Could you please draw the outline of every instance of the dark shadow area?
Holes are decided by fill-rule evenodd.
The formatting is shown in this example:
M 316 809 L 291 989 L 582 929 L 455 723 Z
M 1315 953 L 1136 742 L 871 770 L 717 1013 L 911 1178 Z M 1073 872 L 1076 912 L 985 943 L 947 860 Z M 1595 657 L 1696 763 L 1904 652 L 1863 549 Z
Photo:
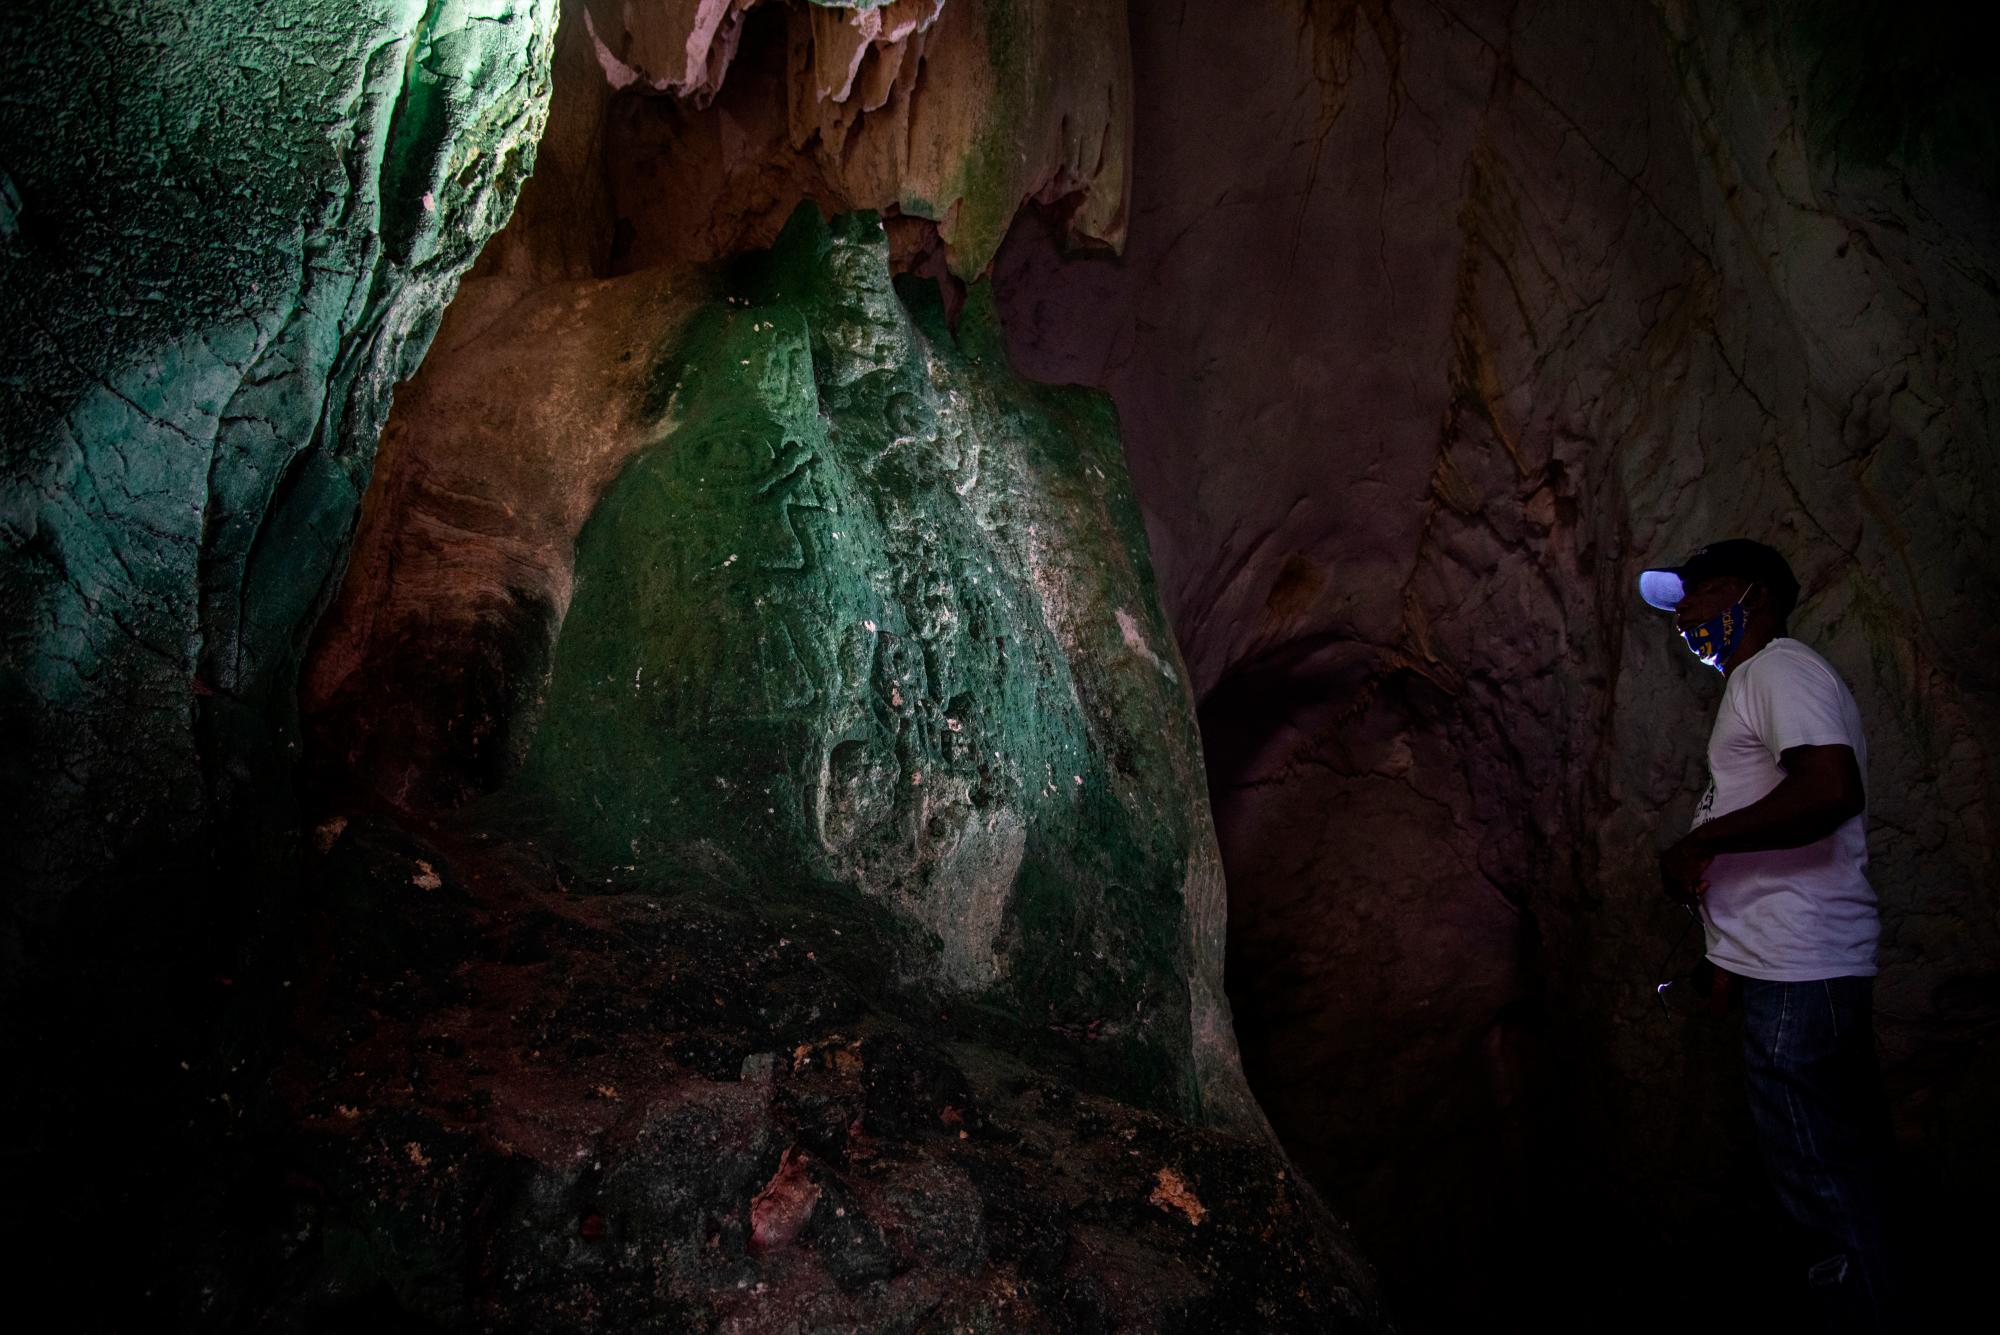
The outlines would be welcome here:
M 1425 753 L 1448 740 L 1456 723 L 1448 701 L 1419 676 L 1334 670 L 1342 647 L 1321 641 L 1278 650 L 1224 679 L 1199 710 L 1210 790 L 1231 893 L 1227 985 L 1247 1077 L 1289 1153 L 1355 1230 L 1407 1332 L 1462 1330 L 1500 1313 L 1533 1313 L 1558 1327 L 1680 1331 L 1728 1312 L 1729 1329 L 1798 1329 L 1802 1272 L 1815 1255 L 1778 1210 L 1757 1156 L 1742 1087 L 1739 1016 L 1692 990 L 1700 940 L 1669 925 L 1619 985 L 1650 994 L 1655 977 L 1681 977 L 1670 1007 L 1649 1003 L 1631 1021 L 1669 1077 L 1657 1101 L 1612 1102 L 1618 1074 L 1593 1055 L 1609 1042 L 1589 989 L 1562 975 L 1536 930 L 1534 893 L 1517 906 L 1516 928 L 1468 937 L 1451 898 L 1490 891 L 1460 865 L 1433 879 L 1408 871 L 1409 850 L 1447 847 L 1454 835 L 1448 811 L 1393 808 L 1377 789 L 1423 786 Z M 1935 1076 L 1904 1070 L 1891 1098 L 1918 1115 L 1899 1126 L 1892 1216 L 1905 1270 L 1910 1329 L 1945 1328 L 1974 1301 L 1973 1277 L 1996 1232 L 1975 1185 L 1989 1168 L 1943 1162 L 1940 1146 L 1980 1143 L 1949 1121 L 1977 1089 L 1943 1083 L 1912 1099 Z M 1628 1140 L 1641 1127 L 1650 1152 L 1620 1161 L 1606 1147 Z M 1481 976 L 1506 978 L 1505 987 L 1478 987 Z

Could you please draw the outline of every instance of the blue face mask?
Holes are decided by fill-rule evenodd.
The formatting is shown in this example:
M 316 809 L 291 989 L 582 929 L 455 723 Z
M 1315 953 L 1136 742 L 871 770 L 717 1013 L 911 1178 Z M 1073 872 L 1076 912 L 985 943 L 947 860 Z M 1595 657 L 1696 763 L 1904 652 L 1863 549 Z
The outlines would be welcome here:
M 1718 615 L 1681 632 L 1691 652 L 1704 663 L 1720 671 L 1741 642 L 1747 626 L 1748 613 L 1742 600 L 1753 586 L 1746 586 L 1740 598 Z

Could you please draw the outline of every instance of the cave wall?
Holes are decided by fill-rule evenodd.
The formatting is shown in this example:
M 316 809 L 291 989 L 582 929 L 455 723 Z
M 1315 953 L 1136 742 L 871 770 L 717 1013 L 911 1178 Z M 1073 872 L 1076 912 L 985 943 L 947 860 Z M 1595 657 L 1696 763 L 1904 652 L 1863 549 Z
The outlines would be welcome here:
M 650 439 L 599 501 L 577 539 L 574 583 L 519 786 L 546 801 L 577 846 L 607 864 L 732 899 L 870 901 L 890 920 L 872 929 L 881 967 L 915 989 L 1040 1026 L 1089 1030 L 1099 1071 L 1122 1096 L 1219 1123 L 1259 1126 L 1241 1094 L 1228 1016 L 1218 1001 L 1221 887 L 1188 694 L 1163 626 L 1107 400 L 1096 394 L 1024 384 L 1001 356 L 986 288 L 977 288 L 954 337 L 931 283 L 892 287 L 887 231 L 873 214 L 845 214 L 830 226 L 805 205 L 766 262 L 745 266 L 650 375 Z
M 424 459 L 452 466 L 472 433 L 544 426 L 553 495 L 517 469 L 487 471 L 478 496 L 429 487 L 421 510 L 385 487 L 369 497 L 409 524 L 393 539 L 441 610 L 492 596 L 488 576 L 533 576 L 569 495 L 563 460 L 591 466 L 627 422 L 639 443 L 562 547 L 562 616 L 400 628 L 409 657 L 349 676 L 334 726 L 386 706 L 392 720 L 507 720 L 525 739 L 524 763 L 472 774 L 470 799 L 431 788 L 317 794 L 303 1004 L 258 1108 L 267 1147 L 310 1175 L 272 1191 L 283 1226 L 246 1229 L 251 1248 L 283 1249 L 285 1284 L 270 1286 L 230 1248 L 210 1286 L 259 1320 L 323 1321 L 388 1288 L 381 1305 L 445 1328 L 575 1329 L 578 1323 L 699 1329 L 1382 1330 L 1371 1278 L 1248 1104 L 1218 988 L 1222 895 L 1185 672 L 1165 631 L 1107 397 L 1023 380 L 1007 364 L 987 287 L 973 286 L 954 331 L 935 282 L 893 273 L 888 230 L 872 212 L 825 218 L 804 204 L 771 249 L 699 276 L 693 316 L 622 363 L 636 331 L 677 311 L 650 274 L 540 304 L 560 316 L 449 346 L 432 394 L 484 385 L 498 409 L 431 438 L 438 398 L 409 418 L 384 482 Z M 485 644 L 514 646 L 517 705 L 465 691 Z M 522 353 L 554 333 L 571 352 L 536 379 Z M 440 676 L 418 707 L 400 674 Z
M 1220 981 L 1222 895 L 1184 667 L 1166 634 L 1107 399 L 1014 376 L 979 278 L 1024 199 L 1051 205 L 1072 242 L 1116 246 L 1126 218 L 1130 67 L 1123 5 L 435 0 L 345 7 L 70 6 L 10 17 L 0 225 L 8 282 L 7 843 L 29 876 L 9 899 L 6 1139 L 8 1196 L 48 1210 L 7 1215 L 0 1243 L 50 1277 L 94 1260 L 57 1254 L 88 1217 L 116 1216 L 130 1258 L 93 1293 L 106 1321 L 249 1329 L 491 1322 L 560 1330 L 602 1315 L 773 1330 L 815 1325 L 1214 1328 L 1253 1308 L 1268 1329 L 1382 1328 L 1370 1276 L 1245 1099 Z M 710 769 L 801 784 L 779 821 L 733 802 L 688 802 L 672 849 L 639 849 L 650 820 Z M 706 479 L 743 450 L 811 450 L 818 465 L 696 523 Z M 759 516 L 786 538 L 723 578 L 693 558 Z M 810 256 L 752 292 L 718 262 L 773 243 Z M 821 658 L 832 723 L 774 687 Z M 858 866 L 862 891 L 817 914 L 798 905 Z M 652 653 L 665 678 L 621 688 L 630 649 Z M 821 555 L 851 521 L 855 557 Z M 691 695 L 722 706 L 671 726 Z
M 208 857 L 214 831 L 280 836 L 295 820 L 284 795 L 297 748 L 293 686 L 304 639 L 341 569 L 393 385 L 416 369 L 460 276 L 507 217 L 532 164 L 546 109 L 555 0 L 374 0 L 356 5 L 75 4 L 12 8 L 5 22 L 4 278 L 5 380 L 4 728 L 10 929 L 59 952 L 96 932 L 142 939 L 155 927 L 198 912 L 173 881 L 134 890 L 166 866 L 205 868 L 198 883 L 231 881 Z
M 336 775 L 402 804 L 446 804 L 495 787 L 521 760 L 520 704 L 535 692 L 548 641 L 568 604 L 570 547 L 602 489 L 644 441 L 639 379 L 708 295 L 702 267 L 771 244 L 803 200 L 827 212 L 883 211 L 897 270 L 942 278 L 950 301 L 987 265 L 999 236 L 987 223 L 975 238 L 959 220 L 1059 190 L 1074 206 L 1063 229 L 1073 243 L 1109 247 L 1122 239 L 1129 118 L 1129 59 L 1123 7 L 1021 11 L 978 3 L 918 6 L 910 21 L 828 25 L 805 6 L 567 3 L 556 41 L 548 133 L 514 221 L 487 247 L 445 318 L 436 351 L 404 390 L 383 429 L 379 477 L 354 541 L 350 574 L 327 614 L 302 685 L 308 725 Z M 1005 128 L 1020 139 L 996 177 L 990 140 Z M 830 65 L 858 70 L 851 85 L 826 88 L 818 75 Z M 879 68 L 897 75 L 877 89 L 863 76 Z M 850 52 L 847 33 L 866 30 L 867 44 Z
M 1732 1120 L 1726 1031 L 1655 1018 L 1651 973 L 1673 922 L 1653 893 L 1649 851 L 1688 814 L 1714 688 L 1632 600 L 1632 573 L 1728 529 L 1790 550 L 1807 590 L 1796 628 L 1847 673 L 1873 726 L 1872 831 L 1885 916 L 1882 1029 L 1905 1149 L 1947 1203 L 1993 1182 L 1996 986 L 1991 391 L 1996 365 L 1991 107 L 1952 32 L 1852 5 L 1252 3 L 1138 10 L 1035 6 L 903 0 L 832 14 L 747 0 L 571 0 L 555 0 L 126 9 L 81 1 L 7 16 L 0 166 L 0 314 L 6 329 L 4 724 L 9 966 L 122 941 L 166 956 L 203 921 L 186 899 L 289 885 L 293 689 L 306 634 L 334 592 L 382 433 L 383 466 L 305 684 L 323 754 L 389 807 L 444 808 L 506 782 L 530 746 L 523 719 L 574 591 L 569 548 L 606 487 L 654 435 L 642 380 L 711 292 L 695 267 L 773 240 L 798 203 L 886 210 L 892 267 L 939 279 L 950 310 L 1025 200 L 1038 205 L 998 251 L 995 283 L 1014 361 L 1037 379 L 1102 387 L 1115 398 L 1185 682 L 1200 698 L 1230 895 L 1231 975 L 1257 1090 L 1299 1160 L 1391 1258 L 1450 1257 L 1466 1294 L 1523 1296 L 1504 1239 L 1587 1218 L 1606 1288 L 1671 1272 L 1684 1252 L 1621 1260 L 1612 1242 L 1740 1215 L 1745 1148 Z M 1183 904 L 1198 955 L 1220 932 L 1213 877 Z M 520 218 L 489 246 L 425 361 L 447 301 L 521 194 Z M 60 1006 L 43 1002 L 28 1033 L 61 1042 Z
M 1718 684 L 1632 596 L 1634 574 L 1723 533 L 1760 535 L 1790 554 L 1806 592 L 1793 628 L 1848 676 L 1871 727 L 1871 870 L 1885 913 L 1879 1029 L 1912 1170 L 1934 1182 L 1992 1181 L 1992 1159 L 1971 1128 L 1995 1106 L 1990 1049 L 2000 938 L 1994 903 L 1993 385 L 1996 344 L 1991 105 L 1943 26 L 1841 6 L 1338 3 L 1161 6 L 1134 13 L 1135 180 L 1127 250 L 1116 264 L 1066 251 L 1044 225 L 1023 219 L 995 266 L 1015 359 L 1030 375 L 1105 386 L 1116 398 L 1169 612 L 1196 682 L 1231 899 L 1229 984 L 1253 1086 L 1295 1155 L 1382 1258 L 1407 1312 L 1432 1315 L 1536 1273 L 1505 1240 L 1561 1235 L 1603 1275 L 1658 1279 L 1679 1263 L 1692 1223 L 1753 1246 L 1760 1224 L 1726 1028 L 1659 1016 L 1651 985 L 1678 925 L 1656 890 L 1650 855 L 1688 819 Z
M 393 386 L 417 366 L 461 275 L 505 220 L 532 165 L 546 107 L 554 0 L 112 4 L 9 5 L 0 30 L 0 573 L 0 1056 L 11 1074 L 0 1107 L 6 1149 L 0 1247 L 54 1291 L 86 1296 L 88 1324 L 159 1327 L 191 1271 L 197 1204 L 225 1195 L 245 1090 L 223 1088 L 213 1072 L 246 1063 L 241 1037 L 281 1009 L 279 995 L 230 1006 L 247 957 L 299 908 L 296 678 L 307 634 L 340 575 Z M 108 1268 L 66 1242 L 108 1217 L 120 1220 L 119 1261 Z
M 678 7 L 566 6 L 544 166 L 448 313 L 435 353 L 397 400 L 347 576 L 307 665 L 302 697 L 321 787 L 418 811 L 448 810 L 522 780 L 552 796 L 583 846 L 656 875 L 748 877 L 773 899 L 812 883 L 861 889 L 905 923 L 883 954 L 920 985 L 1100 1043 L 1100 1069 L 1137 1097 L 1255 1131 L 1220 990 L 1222 891 L 1182 673 L 1159 623 L 1139 530 L 1122 521 L 1121 460 L 1098 449 L 1116 425 L 1085 401 L 1014 387 L 996 347 L 960 356 L 948 334 L 914 325 L 885 287 L 891 270 L 923 277 L 953 317 L 999 241 L 992 211 L 1057 200 L 1071 243 L 1107 247 L 1123 237 L 1129 72 L 1123 8 L 904 5 L 840 20 L 790 6 L 738 7 L 710 34 Z M 886 209 L 879 258 L 837 228 L 836 281 L 807 267 L 753 299 L 718 261 L 769 244 L 804 212 Z M 765 434 L 806 481 L 730 498 L 729 483 Z M 585 626 L 570 625 L 584 557 L 598 565 Z M 602 699 L 602 662 L 630 657 L 640 674 Z M 672 79 L 651 72 L 669 51 L 711 52 Z M 926 441 L 951 461 L 944 474 L 902 456 Z M 713 495 L 684 461 L 719 451 Z M 986 289 L 975 282 L 964 320 L 985 328 Z M 758 665 L 741 698 L 730 692 L 734 662 Z M 859 72 L 828 84 L 830 63 Z

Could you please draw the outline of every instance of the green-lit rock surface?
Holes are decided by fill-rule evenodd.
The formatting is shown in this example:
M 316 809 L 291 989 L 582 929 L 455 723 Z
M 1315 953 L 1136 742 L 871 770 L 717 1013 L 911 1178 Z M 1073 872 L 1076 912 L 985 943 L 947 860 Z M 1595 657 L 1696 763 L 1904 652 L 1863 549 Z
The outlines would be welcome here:
M 1385 1328 L 1368 1270 L 1243 1099 L 1219 983 L 1221 889 L 1184 672 L 1161 620 L 1109 404 L 1098 394 L 1023 382 L 1002 359 L 983 290 L 951 333 L 929 281 L 892 283 L 888 240 L 872 214 L 825 221 L 808 206 L 771 251 L 712 274 L 661 271 L 520 292 L 498 278 L 469 282 L 420 381 L 400 403 L 340 612 L 313 665 L 339 685 L 307 719 L 350 784 L 318 823 L 299 898 L 307 929 L 240 1003 L 285 1018 L 268 1057 L 199 1065 L 197 1123 L 246 1109 L 226 1177 L 184 1268 L 219 1328 L 315 1330 L 397 1322 L 447 1330 L 1318 1331 Z M 443 706 L 445 733 L 406 749 L 349 744 Z
M 340 568 L 393 384 L 413 370 L 461 273 L 506 217 L 531 164 L 545 109 L 555 0 L 372 0 L 10 6 L 0 47 L 6 215 L 0 225 L 0 421 L 5 421 L 0 480 L 0 724 L 8 739 L 0 796 L 9 824 L 10 910 L 47 924 L 89 879 L 176 843 L 197 845 L 217 821 L 283 794 L 291 728 L 290 688 L 303 638 Z
M 826 222 L 804 209 L 771 254 L 738 265 L 724 299 L 697 318 L 655 374 L 662 433 L 614 482 L 579 538 L 571 602 L 521 789 L 551 802 L 566 833 L 603 865 L 706 884 L 721 896 L 875 914 L 886 926 L 878 963 L 906 990 L 967 998 L 1028 1027 L 1088 1036 L 1111 1086 L 1173 1111 L 1242 1120 L 1228 1021 L 1217 1005 L 1221 894 L 1189 698 L 1159 613 L 1108 401 L 1092 393 L 1027 384 L 1008 370 L 978 292 L 954 340 L 925 284 L 892 287 L 884 232 L 872 214 Z
M 197 1246 L 190 1203 L 211 1191 L 243 1105 L 181 1099 L 183 1077 L 243 1035 L 215 1036 L 253 936 L 270 936 L 297 904 L 291 686 L 304 635 L 341 568 L 393 384 L 415 368 L 462 271 L 511 209 L 543 124 L 555 0 L 73 0 L 7 6 L 0 23 L 0 550 L 0 1045 L 1 1243 L 13 1269 L 82 1304 L 66 1320 L 103 1329 L 214 1328 L 203 1315 L 163 1316 L 175 1283 L 169 1243 Z M 116 1219 L 121 1260 L 108 1269 L 73 1241 Z

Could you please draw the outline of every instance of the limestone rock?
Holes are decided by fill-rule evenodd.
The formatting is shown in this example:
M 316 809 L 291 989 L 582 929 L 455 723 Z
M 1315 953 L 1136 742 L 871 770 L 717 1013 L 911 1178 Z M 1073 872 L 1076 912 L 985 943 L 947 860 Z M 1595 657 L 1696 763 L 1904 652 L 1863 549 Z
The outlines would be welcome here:
M 654 441 L 623 470 L 579 536 L 572 595 L 522 786 L 553 801 L 561 823 L 596 857 L 720 885 L 730 894 L 879 904 L 899 928 L 880 943 L 887 968 L 1029 1022 L 1089 1032 L 1129 1094 L 1246 1125 L 1218 983 L 1220 894 L 1186 686 L 1153 600 L 1141 529 L 1124 491 L 1114 418 L 1097 396 L 1026 385 L 1011 377 L 978 295 L 954 340 L 926 283 L 907 288 L 914 315 L 892 289 L 884 227 L 870 214 L 826 224 L 807 206 L 767 261 L 745 267 L 654 371 Z
M 413 371 L 460 274 L 507 215 L 532 161 L 545 107 L 554 0 L 452 0 L 448 3 L 217 5 L 179 1 L 143 7 L 97 3 L 11 9 L 6 20 L 4 136 L 12 197 L 0 298 L 4 341 L 4 676 L 0 676 L 0 725 L 10 738 L 0 801 L 7 813 L 14 912 L 36 921 L 73 908 L 120 919 L 152 902 L 171 914 L 171 892 L 124 904 L 67 905 L 74 887 L 131 855 L 151 860 L 232 813 L 283 802 L 285 766 L 295 757 L 290 689 L 303 636 L 337 575 L 393 384 Z
M 1166 603 L 1202 705 L 1231 898 L 1231 980 L 1253 1084 L 1301 1161 L 1378 1247 L 1415 1320 L 1469 1320 L 1423 1306 L 1450 1293 L 1490 1293 L 1461 1269 L 1437 1283 L 1436 1257 L 1490 1257 L 1500 1286 L 1535 1270 L 1470 1242 L 1625 1220 L 1603 1270 L 1645 1290 L 1676 1291 L 1675 1266 L 1743 1248 L 1684 1248 L 1747 1227 L 1755 1199 L 1726 1046 L 1658 1014 L 1650 977 L 1679 927 L 1655 890 L 1650 855 L 1689 815 L 1716 686 L 1632 594 L 1634 572 L 1717 534 L 1757 534 L 1789 551 L 1807 592 L 1794 628 L 1846 674 L 1871 725 L 1871 868 L 1885 911 L 1881 1032 L 1914 1169 L 1945 1201 L 1964 1188 L 1940 1167 L 1967 1157 L 1935 1107 L 1967 1099 L 2000 954 L 1994 904 L 1995 566 L 1991 394 L 2000 346 L 1990 99 L 1983 71 L 1931 22 L 1861 6 L 1371 4 L 1335 0 L 1135 10 L 1136 186 L 1124 260 L 1064 256 L 1058 235 L 1025 221 L 995 267 L 1015 363 L 1041 379 L 1103 386 L 1116 398 Z
M 518 770 L 532 731 L 556 630 L 569 606 L 574 539 L 605 488 L 648 436 L 644 383 L 660 347 L 671 343 L 705 296 L 695 274 L 654 271 L 620 278 L 542 282 L 510 276 L 469 277 L 449 311 L 423 370 L 401 391 L 383 434 L 378 464 L 340 592 L 318 630 L 301 682 L 301 709 L 318 781 L 337 788 L 359 787 L 399 806 L 422 809 L 450 806 L 497 788 Z
M 1219 987 L 1222 896 L 1181 669 L 1158 618 L 1135 516 L 1126 508 L 1113 423 L 1100 400 L 1015 383 L 973 309 L 963 352 L 929 306 L 914 320 L 894 292 L 882 228 L 856 224 L 833 242 L 800 237 L 787 253 L 795 277 L 717 291 L 687 272 L 539 285 L 494 276 L 468 281 L 421 376 L 400 396 L 343 591 L 307 664 L 305 722 L 328 778 L 418 810 L 462 804 L 514 779 L 551 697 L 532 775 L 557 792 L 601 861 L 677 868 L 763 896 L 824 882 L 837 903 L 859 891 L 892 908 L 910 985 L 978 995 L 1035 1027 L 1054 1025 L 1133 1058 L 1125 1080 L 1223 1121 L 1250 1125 Z
M 1125 6 L 991 0 L 901 0 L 878 7 L 759 6 L 752 0 L 651 5 L 594 1 L 584 12 L 612 103 L 608 162 L 616 211 L 633 233 L 622 262 L 636 268 L 677 260 L 708 261 L 769 244 L 800 199 L 816 199 L 826 212 L 886 208 L 936 222 L 952 273 L 969 280 L 984 272 L 1023 200 L 1062 201 L 1072 239 L 1110 247 L 1122 244 L 1128 191 L 1130 67 Z

